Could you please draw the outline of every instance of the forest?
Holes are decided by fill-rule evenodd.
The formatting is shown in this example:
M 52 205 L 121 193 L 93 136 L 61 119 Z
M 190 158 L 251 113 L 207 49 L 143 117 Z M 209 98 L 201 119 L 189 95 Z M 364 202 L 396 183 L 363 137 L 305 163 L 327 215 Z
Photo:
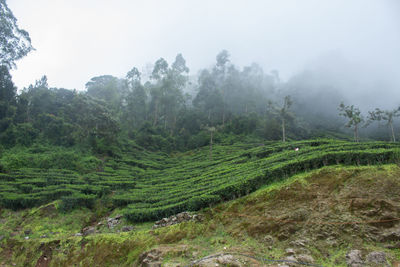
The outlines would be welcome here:
M 285 83 L 280 82 L 278 72 L 266 74 L 256 63 L 240 69 L 230 62 L 228 52 L 224 50 L 216 56 L 215 66 L 201 71 L 198 76 L 188 76 L 189 70 L 182 55 L 178 54 L 171 65 L 163 57 L 155 62 L 150 76 L 143 81 L 141 73 L 134 66 L 123 79 L 108 75 L 94 77 L 86 83 L 86 91 L 81 92 L 60 88 L 49 88 L 46 75 L 28 87 L 18 91 L 14 85 L 7 65 L 1 66 L 1 143 L 4 148 L 19 146 L 29 147 L 35 144 L 39 144 L 70 148 L 75 147 L 94 154 L 112 156 L 118 154 L 120 143 L 129 140 L 148 150 L 168 152 L 189 150 L 210 144 L 210 133 L 214 132 L 214 142 L 218 142 L 231 138 L 251 137 L 261 140 L 297 140 L 324 137 L 347 139 L 351 138 L 346 127 L 355 132 L 355 140 L 359 141 L 358 132 L 361 132 L 364 140 L 396 140 L 394 119 L 400 115 L 399 108 L 388 110 L 374 109 L 363 115 L 355 105 L 345 105 L 339 92 L 313 95 L 294 88 L 291 80 Z M 328 98 L 330 102 L 329 106 L 314 104 Z M 366 127 L 373 123 L 373 130 Z

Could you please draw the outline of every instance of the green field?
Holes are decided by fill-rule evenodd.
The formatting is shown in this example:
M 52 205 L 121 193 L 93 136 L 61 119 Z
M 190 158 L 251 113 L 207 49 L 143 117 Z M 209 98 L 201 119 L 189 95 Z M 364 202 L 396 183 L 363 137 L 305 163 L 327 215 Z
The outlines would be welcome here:
M 371 165 L 395 162 L 398 158 L 400 147 L 398 143 L 376 142 L 357 143 L 333 140 L 310 140 L 287 143 L 269 142 L 262 144 L 248 144 L 218 145 L 214 147 L 211 161 L 208 147 L 183 153 L 172 154 L 152 153 L 137 149 L 125 148 L 120 157 L 105 160 L 103 168 L 87 173 L 64 169 L 16 168 L 0 174 L 0 204 L 2 208 L 21 209 L 41 205 L 61 198 L 60 209 L 66 211 L 83 206 L 90 208 L 100 199 L 107 202 L 113 208 L 120 208 L 128 220 L 136 222 L 154 220 L 186 210 L 198 210 L 216 203 L 246 195 L 271 182 L 283 179 L 294 174 L 330 165 Z

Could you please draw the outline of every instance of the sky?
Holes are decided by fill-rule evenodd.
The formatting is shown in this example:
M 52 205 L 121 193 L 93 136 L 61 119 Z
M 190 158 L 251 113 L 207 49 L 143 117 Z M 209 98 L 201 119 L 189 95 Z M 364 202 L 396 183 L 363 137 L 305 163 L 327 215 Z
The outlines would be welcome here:
M 241 1 L 235 0 L 112 0 L 7 0 L 8 5 L 18 20 L 18 25 L 29 32 L 35 51 L 16 63 L 18 68 L 12 71 L 13 79 L 20 90 L 46 74 L 50 86 L 70 89 L 85 90 L 85 85 L 92 77 L 108 74 L 123 78 L 133 66 L 144 71 L 161 56 L 171 63 L 178 53 L 182 53 L 192 74 L 196 74 L 199 70 L 214 65 L 216 53 L 224 49 L 229 51 L 233 63 L 242 67 L 257 61 L 266 72 L 276 69 L 285 80 L 307 68 L 321 68 L 340 58 L 334 65 L 348 64 L 347 70 L 361 68 L 357 75 L 360 80 L 367 77 L 372 84 L 376 79 L 400 85 L 400 1 L 394 0 L 245 0 Z

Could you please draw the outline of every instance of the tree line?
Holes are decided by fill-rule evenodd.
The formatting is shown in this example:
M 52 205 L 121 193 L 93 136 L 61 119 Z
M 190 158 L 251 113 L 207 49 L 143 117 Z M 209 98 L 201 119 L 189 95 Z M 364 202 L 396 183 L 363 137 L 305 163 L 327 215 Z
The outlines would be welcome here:
M 231 62 L 229 53 L 224 50 L 217 54 L 213 66 L 203 69 L 195 76 L 189 76 L 189 69 L 182 54 L 178 54 L 171 64 L 162 57 L 155 62 L 149 75 L 143 75 L 136 66 L 131 68 L 123 79 L 109 75 L 96 76 L 86 83 L 86 91 L 80 91 L 49 87 L 46 75 L 18 93 L 9 71 L 15 66 L 15 62 L 33 50 L 29 35 L 26 31 L 18 28 L 17 21 L 7 6 L 5 0 L 0 0 L 0 43 L 1 47 L 0 78 L 0 142 L 3 147 L 12 147 L 16 145 L 29 146 L 35 143 L 42 143 L 61 146 L 76 146 L 91 150 L 95 153 L 112 155 L 120 149 L 120 143 L 129 140 L 148 150 L 167 151 L 191 149 L 218 142 L 231 142 L 243 139 L 243 136 L 252 137 L 256 140 L 276 140 L 299 139 L 330 136 L 342 132 L 337 118 L 327 120 L 322 115 L 325 107 L 317 107 L 313 114 L 309 113 L 310 107 L 315 107 L 317 101 L 300 90 L 296 90 L 296 79 L 283 83 L 277 70 L 266 74 L 257 63 L 240 68 Z M 339 107 L 340 114 L 348 119 L 347 127 L 353 128 L 355 141 L 359 141 L 359 128 L 363 121 L 360 111 L 353 106 L 346 106 L 342 103 Z M 391 111 L 377 109 L 369 113 L 367 125 L 374 121 L 386 121 L 391 131 L 391 140 L 395 141 L 394 119 L 400 114 L 398 109 Z
M 400 105 L 398 108 L 391 110 L 383 110 L 376 108 L 372 111 L 368 111 L 368 115 L 366 120 L 359 109 L 353 105 L 346 105 L 342 102 L 339 106 L 340 115 L 346 117 L 348 120 L 346 127 L 353 129 L 354 133 L 354 142 L 360 142 L 359 135 L 359 130 L 360 126 L 365 127 L 369 126 L 372 122 L 384 122 L 389 130 L 390 139 L 392 142 L 396 142 L 396 137 L 394 129 L 394 119 L 400 116 Z

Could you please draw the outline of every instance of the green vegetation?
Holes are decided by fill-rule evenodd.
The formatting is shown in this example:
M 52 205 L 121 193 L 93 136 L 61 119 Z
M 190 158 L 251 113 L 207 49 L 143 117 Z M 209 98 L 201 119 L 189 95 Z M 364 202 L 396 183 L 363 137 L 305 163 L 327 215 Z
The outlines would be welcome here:
M 280 258 L 284 256 L 284 246 L 305 234 L 315 244 L 307 250 L 321 263 L 338 266 L 342 263 L 346 250 L 365 241 L 377 241 L 388 233 L 378 227 L 372 229 L 369 225 L 384 221 L 387 228 L 392 227 L 391 220 L 398 220 L 400 207 L 392 202 L 400 193 L 398 180 L 399 168 L 388 163 L 400 163 L 400 143 L 396 143 L 396 119 L 400 113 L 399 108 L 370 110 L 366 126 L 374 122 L 386 121 L 392 142 L 375 141 L 388 138 L 380 132 L 375 135 L 360 133 L 364 118 L 359 108 L 339 102 L 343 97 L 338 92 L 306 93 L 301 89 L 302 79 L 298 77 L 282 83 L 276 70 L 266 74 L 256 63 L 240 69 L 231 62 L 229 54 L 225 49 L 218 54 L 214 65 L 200 71 L 196 81 L 189 76 L 189 70 L 182 55 L 178 54 L 171 65 L 163 57 L 156 61 L 151 71 L 143 75 L 134 66 L 124 78 L 103 75 L 91 78 L 84 92 L 50 87 L 46 75 L 28 87 L 18 91 L 10 73 L 16 62 L 33 50 L 28 33 L 18 28 L 15 18 L 4 0 L 0 1 L 0 258 L 5 257 L 8 265 L 17 262 L 22 266 L 40 266 L 50 259 L 53 266 L 74 265 L 82 266 L 138 264 L 141 253 L 157 246 L 165 262 L 178 260 L 181 265 L 194 257 L 205 256 L 227 247 L 234 251 Z M 202 211 L 204 222 L 191 221 L 151 231 L 149 222 L 185 211 Z M 325 230 L 323 221 L 357 220 L 362 218 L 367 226 Z M 118 214 L 118 224 L 135 224 L 135 230 L 128 228 L 129 233 L 120 233 L 122 226 L 108 226 Z M 346 126 L 354 131 L 354 142 L 350 142 L 339 115 L 349 120 Z M 270 248 L 262 245 L 268 233 L 268 239 L 283 241 Z M 316 226 L 300 231 L 305 220 Z M 322 194 L 329 203 L 323 206 L 318 194 Z M 317 215 L 307 205 L 319 206 Z M 172 249 L 159 247 L 167 244 L 179 245 Z M 366 252 L 377 246 L 369 244 L 363 247 Z M 386 248 L 391 259 L 399 257 Z M 81 238 L 85 228 L 90 228 L 91 232 Z M 341 203 L 342 199 L 351 199 L 351 203 Z M 348 236 L 355 229 L 356 235 Z
M 117 233 L 100 224 L 114 214 L 103 213 L 100 206 L 89 209 L 83 207 L 66 214 L 57 212 L 58 201 L 33 209 L 18 211 L 2 209 L 0 213 L 0 235 L 6 236 L 6 240 L 0 241 L 0 259 L 5 265 L 34 266 L 46 255 L 49 266 L 69 266 L 73 265 L 88 266 L 140 266 L 140 255 L 147 251 L 157 251 L 163 266 L 187 265 L 192 261 L 207 256 L 219 253 L 237 253 L 271 259 L 284 259 L 286 255 L 285 250 L 289 247 L 303 251 L 312 256 L 317 264 L 324 266 L 346 266 L 345 255 L 352 249 L 361 249 L 365 255 L 372 251 L 385 251 L 388 264 L 400 260 L 397 249 L 383 248 L 391 243 L 376 241 L 390 229 L 390 223 L 361 223 L 363 222 L 384 220 L 390 216 L 397 219 L 400 215 L 400 208 L 398 200 L 400 192 L 399 167 L 394 165 L 371 166 L 328 167 L 289 177 L 284 180 L 274 182 L 247 196 L 204 209 L 200 213 L 205 219 L 201 222 L 186 222 L 168 227 L 151 229 L 152 224 L 135 224 L 135 230 L 127 233 Z M 97 234 L 85 236 L 74 236 L 88 225 L 96 225 Z M 305 244 L 301 248 L 295 247 L 292 243 L 299 240 Z M 31 231 L 27 241 L 25 231 Z M 259 266 L 258 262 L 244 266 Z M 358 224 L 345 224 L 348 222 L 361 222 Z
M 39 154 L 35 153 L 37 149 L 15 149 L 5 152 L 0 159 L 5 173 L 0 173 L 0 206 L 4 208 L 21 209 L 42 205 L 58 199 L 61 199 L 60 210 L 67 211 L 83 206 L 92 208 L 97 201 L 102 201 L 112 208 L 122 208 L 122 212 L 128 220 L 136 222 L 154 220 L 188 210 L 193 211 L 213 205 L 224 200 L 228 200 L 243 196 L 275 181 L 284 179 L 294 174 L 330 165 L 365 165 L 389 163 L 398 161 L 400 144 L 395 143 L 377 142 L 356 143 L 323 139 L 283 143 L 271 142 L 263 145 L 239 143 L 231 145 L 216 145 L 213 149 L 213 157 L 210 161 L 208 148 L 168 155 L 161 153 L 150 153 L 127 145 L 118 158 L 108 158 L 103 162 L 92 156 L 83 155 L 66 150 L 49 151 L 42 147 Z

